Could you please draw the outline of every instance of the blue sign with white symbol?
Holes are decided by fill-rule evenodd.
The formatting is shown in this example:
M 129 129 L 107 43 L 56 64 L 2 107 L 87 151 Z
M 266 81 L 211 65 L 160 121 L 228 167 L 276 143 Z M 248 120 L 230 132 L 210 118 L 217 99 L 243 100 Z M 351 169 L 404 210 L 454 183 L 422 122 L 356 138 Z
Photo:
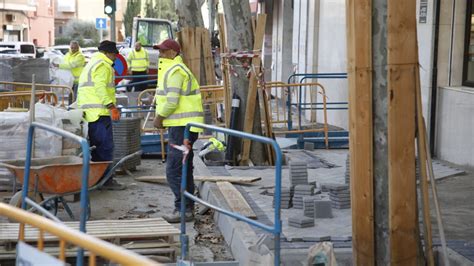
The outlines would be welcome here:
M 107 23 L 106 18 L 96 18 L 96 22 L 95 25 L 96 29 L 100 30 L 101 29 L 106 29 L 107 27 Z

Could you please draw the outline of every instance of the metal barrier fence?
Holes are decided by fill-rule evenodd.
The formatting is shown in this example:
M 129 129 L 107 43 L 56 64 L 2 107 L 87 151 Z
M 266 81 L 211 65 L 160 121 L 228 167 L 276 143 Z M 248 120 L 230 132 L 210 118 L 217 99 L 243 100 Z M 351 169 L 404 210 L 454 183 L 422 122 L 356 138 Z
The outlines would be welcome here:
M 61 92 L 57 98 L 61 99 L 61 106 L 67 106 L 64 99 L 66 98 L 70 100 L 69 103 L 74 102 L 74 95 L 73 91 L 71 87 L 65 85 L 45 84 L 41 84 L 35 83 L 36 90 L 41 90 L 58 94 L 56 90 L 60 90 Z M 0 81 L 0 86 L 3 85 L 7 90 L 11 90 L 12 92 L 17 91 L 31 91 L 32 83 L 14 82 Z
M 59 260 L 66 262 L 66 248 L 69 243 L 76 245 L 81 249 L 85 249 L 89 250 L 89 265 L 95 266 L 97 257 L 98 256 L 122 265 L 162 265 L 147 258 L 97 238 L 88 235 L 68 227 L 60 223 L 55 222 L 43 217 L 9 205 L 4 203 L 0 203 L 0 216 L 5 216 L 10 219 L 18 221 L 23 229 L 26 224 L 38 229 L 37 249 L 43 252 L 45 245 L 44 241 L 45 233 L 47 233 L 57 237 L 59 241 Z M 24 231 L 19 236 L 19 242 L 25 239 Z M 77 265 L 82 266 L 84 263 L 78 260 Z
M 187 166 L 188 162 L 187 157 L 185 157 L 182 169 L 181 188 L 181 204 L 180 208 L 181 222 L 181 234 L 180 238 L 181 242 L 181 257 L 180 259 L 184 261 L 186 258 L 188 246 L 188 239 L 186 235 L 185 210 L 186 202 L 186 198 L 192 200 L 215 210 L 221 213 L 252 225 L 274 234 L 274 248 L 275 252 L 274 257 L 274 265 L 280 265 L 280 245 L 281 223 L 280 215 L 281 211 L 280 207 L 281 201 L 281 180 L 282 158 L 282 152 L 277 142 L 273 139 L 268 138 L 230 129 L 196 123 L 188 123 L 185 130 L 184 138 L 189 140 L 190 130 L 191 127 L 196 127 L 226 134 L 268 144 L 272 146 L 276 154 L 275 171 L 275 196 L 274 219 L 274 226 L 267 225 L 248 218 L 237 213 L 232 212 L 213 205 L 201 199 L 186 191 L 187 173 Z M 180 265 L 186 265 L 184 262 Z
M 324 87 L 319 83 L 299 83 L 287 84 L 283 82 L 272 82 L 265 84 L 265 88 L 270 91 L 270 95 L 274 96 L 267 100 L 269 101 L 270 112 L 272 115 L 272 128 L 276 124 L 286 124 L 287 130 L 273 130 L 274 134 L 306 133 L 315 132 L 323 132 L 325 139 L 325 145 L 327 149 L 329 147 L 328 134 L 326 91 Z M 294 129 L 292 126 L 293 116 L 293 107 L 297 108 L 298 129 Z M 319 126 L 316 114 L 317 109 L 323 111 L 322 127 Z M 303 119 L 305 110 L 310 112 L 310 118 L 308 122 L 304 123 Z M 293 94 L 297 94 L 296 102 L 292 102 L 291 97 Z M 320 103 L 317 98 L 317 94 L 321 95 L 322 100 Z M 304 99 L 308 98 L 309 93 L 309 102 L 305 101 Z
M 209 85 L 205 86 L 201 86 L 200 89 L 204 105 L 209 104 L 213 121 L 211 122 L 215 125 L 220 125 L 225 124 L 218 119 L 217 115 L 219 108 L 219 104 L 223 104 L 224 100 L 223 93 L 223 86 L 219 85 Z M 128 108 L 141 108 L 143 110 L 131 111 L 137 113 L 151 113 L 145 117 L 144 127 L 142 129 L 143 132 L 154 132 L 158 130 L 155 128 L 150 128 L 146 127 L 146 123 L 150 118 L 154 118 L 155 112 L 154 98 L 151 105 L 143 105 L 143 99 L 147 93 L 148 94 L 154 96 L 156 92 L 156 89 L 146 89 L 139 93 L 137 102 L 137 106 L 133 106 Z M 144 111 L 143 108 L 147 108 Z
M 10 108 L 24 108 L 28 109 L 31 98 L 31 92 L 27 91 L 16 91 L 12 92 L 0 92 L 0 111 Z M 38 97 L 46 103 L 49 103 L 56 106 L 58 101 L 57 96 L 54 92 L 41 90 L 39 91 L 35 91 L 35 102 Z
M 29 185 L 33 140 L 35 128 L 39 128 L 72 140 L 80 144 L 81 146 L 83 159 L 82 176 L 82 183 L 80 195 L 80 231 L 86 233 L 86 224 L 88 209 L 87 210 L 88 198 L 88 181 L 90 164 L 89 166 L 90 158 L 89 145 L 86 139 L 83 138 L 58 128 L 36 122 L 32 122 L 29 128 L 28 135 L 24 174 L 22 193 L 22 209 L 26 211 L 27 203 L 27 199 L 34 201 L 34 200 L 28 198 Z M 82 265 L 84 253 L 82 249 L 78 249 L 77 261 L 78 265 Z M 20 238 L 24 237 L 24 224 L 20 224 Z
M 288 76 L 288 83 L 295 82 L 297 78 L 300 78 L 298 82 L 301 83 L 308 79 L 347 79 L 347 73 L 296 73 Z M 329 110 L 348 110 L 348 102 L 333 102 L 329 101 L 326 104 L 330 106 L 325 109 Z M 290 93 L 287 102 L 288 112 L 290 112 L 291 106 L 295 104 L 293 104 L 291 99 L 291 95 Z M 293 117 L 289 116 L 288 127 L 291 130 L 293 127 L 293 123 L 292 118 Z M 305 103 L 302 105 L 313 107 L 313 104 L 309 103 Z M 316 103 L 316 109 L 320 108 Z M 300 92 L 299 98 L 303 98 L 302 97 Z

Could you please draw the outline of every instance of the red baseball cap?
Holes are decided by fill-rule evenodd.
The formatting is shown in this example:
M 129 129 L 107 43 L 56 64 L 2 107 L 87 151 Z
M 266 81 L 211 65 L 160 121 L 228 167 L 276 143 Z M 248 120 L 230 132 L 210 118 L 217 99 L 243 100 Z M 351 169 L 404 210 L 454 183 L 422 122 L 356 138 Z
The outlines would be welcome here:
M 166 39 L 168 40 L 164 40 L 161 44 L 157 45 L 154 45 L 153 48 L 154 49 L 170 50 L 171 49 L 175 51 L 179 54 L 181 49 L 179 43 L 172 39 Z

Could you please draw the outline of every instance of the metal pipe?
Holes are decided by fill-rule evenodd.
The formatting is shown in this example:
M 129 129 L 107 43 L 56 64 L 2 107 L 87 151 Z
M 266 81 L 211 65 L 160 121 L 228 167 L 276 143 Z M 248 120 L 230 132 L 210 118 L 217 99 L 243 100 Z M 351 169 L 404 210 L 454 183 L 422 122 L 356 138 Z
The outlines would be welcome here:
M 41 206 L 34 201 L 27 197 L 25 199 L 26 203 L 30 205 L 34 209 L 38 210 L 39 211 L 44 215 L 56 222 L 62 223 L 62 221 L 60 220 L 55 216 L 51 214 L 51 213 Z
M 249 139 L 253 141 L 269 144 L 273 147 L 276 155 L 275 170 L 275 198 L 274 227 L 269 227 L 269 226 L 249 219 L 237 213 L 230 212 L 208 203 L 205 205 L 207 206 L 239 220 L 244 221 L 270 232 L 274 234 L 274 265 L 280 265 L 280 245 L 281 223 L 281 180 L 282 158 L 282 152 L 277 142 L 273 139 L 235 130 L 197 123 L 187 123 L 183 139 L 189 139 L 190 131 L 190 127 L 195 127 L 209 130 L 238 137 Z M 181 251 L 181 259 L 185 259 L 187 254 L 188 244 L 188 240 L 186 236 L 185 211 L 185 206 L 186 196 L 192 200 L 196 199 L 194 196 L 186 192 L 187 174 L 187 169 L 188 161 L 185 157 L 182 169 L 181 186 L 181 208 L 180 212 L 181 228 L 181 233 L 180 237 L 182 246 Z M 200 204 L 205 201 L 199 200 Z
M 434 38 L 432 71 L 431 84 L 431 98 L 430 109 L 429 140 L 429 144 L 431 156 L 435 156 L 435 145 L 436 123 L 437 101 L 437 95 L 438 91 L 437 89 L 438 83 L 437 79 L 438 73 L 438 54 L 439 38 L 440 16 L 440 10 L 441 0 L 436 0 Z

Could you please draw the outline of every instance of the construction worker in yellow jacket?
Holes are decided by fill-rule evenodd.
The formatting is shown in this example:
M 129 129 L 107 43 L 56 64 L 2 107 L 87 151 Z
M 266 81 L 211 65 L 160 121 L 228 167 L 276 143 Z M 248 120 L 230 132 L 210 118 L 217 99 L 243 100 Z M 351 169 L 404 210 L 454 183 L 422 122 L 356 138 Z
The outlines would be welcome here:
M 179 56 L 180 50 L 180 45 L 172 39 L 168 39 L 152 48 L 159 49 L 160 55 L 158 66 L 158 79 L 156 93 L 156 114 L 154 124 L 156 128 L 168 128 L 168 144 L 183 145 L 187 146 L 190 151 L 188 155 L 188 162 L 187 191 L 192 194 L 194 193 L 193 169 L 193 155 L 192 146 L 198 137 L 198 133 L 203 131 L 201 129 L 191 128 L 191 133 L 189 139 L 184 139 L 184 134 L 185 126 L 190 122 L 204 123 L 202 100 L 198 82 Z M 164 219 L 171 223 L 176 223 L 180 221 L 180 211 L 181 198 L 180 189 L 183 153 L 179 150 L 170 147 L 168 154 L 166 164 L 166 175 L 168 183 L 175 197 L 175 209 L 172 214 L 163 216 Z M 193 201 L 187 201 L 185 216 L 186 221 L 190 221 L 194 218 L 193 213 Z
M 81 74 L 85 64 L 85 58 L 80 50 L 79 43 L 74 40 L 70 42 L 70 50 L 66 54 L 63 59 L 63 63 L 59 64 L 54 64 L 54 66 L 63 69 L 70 70 L 72 75 L 74 78 L 73 88 L 74 98 L 78 97 L 77 96 L 77 90 L 79 78 Z
M 112 66 L 118 53 L 115 42 L 107 41 L 100 42 L 98 49 L 100 51 L 94 54 L 82 73 L 79 79 L 78 96 L 77 103 L 79 108 L 83 109 L 85 119 L 88 123 L 88 136 L 91 147 L 95 146 L 91 153 L 92 161 L 113 161 L 113 151 L 114 147 L 112 125 L 112 120 L 117 122 L 120 118 L 120 113 L 116 106 L 114 75 L 114 70 Z M 124 189 L 124 186 L 120 185 L 111 177 L 104 185 L 105 188 L 111 190 L 119 190 Z
M 143 48 L 140 42 L 136 42 L 133 50 L 129 53 L 127 58 L 127 62 L 129 66 L 129 73 L 134 76 L 131 82 L 133 83 L 146 81 L 148 77 L 142 77 L 148 74 L 149 62 L 149 56 L 147 50 Z M 133 86 L 135 91 L 142 91 L 146 89 L 148 84 L 143 83 L 132 86 L 126 87 L 129 92 Z

